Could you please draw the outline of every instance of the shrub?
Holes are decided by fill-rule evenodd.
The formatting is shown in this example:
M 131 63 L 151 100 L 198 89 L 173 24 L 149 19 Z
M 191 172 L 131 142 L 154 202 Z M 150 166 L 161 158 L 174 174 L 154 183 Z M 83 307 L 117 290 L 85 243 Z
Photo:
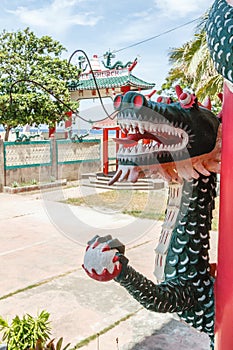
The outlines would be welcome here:
M 19 316 L 15 316 L 10 324 L 0 316 L 0 331 L 4 331 L 3 335 L 2 340 L 7 343 L 8 350 L 18 350 L 35 349 L 38 342 L 43 345 L 49 339 L 51 328 L 50 329 L 49 313 L 43 310 L 37 317 L 32 317 L 31 315 L 27 314 L 20 318 Z

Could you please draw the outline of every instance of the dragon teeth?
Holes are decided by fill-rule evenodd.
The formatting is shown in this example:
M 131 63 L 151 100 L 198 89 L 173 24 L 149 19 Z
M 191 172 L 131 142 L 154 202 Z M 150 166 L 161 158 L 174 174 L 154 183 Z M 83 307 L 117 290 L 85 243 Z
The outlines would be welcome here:
M 187 133 L 182 130 L 178 129 L 176 126 L 172 126 L 168 124 L 159 124 L 155 125 L 149 121 L 143 121 L 143 122 L 139 120 L 140 118 L 136 120 L 132 120 L 132 115 L 127 115 L 123 120 L 119 121 L 119 126 L 120 124 L 121 130 L 125 133 L 130 133 L 130 134 L 138 132 L 143 135 L 145 131 L 156 134 L 161 133 L 165 133 L 172 136 L 177 136 L 182 140 L 177 144 L 173 144 L 169 145 L 165 144 L 158 144 L 154 139 L 150 144 L 145 147 L 139 142 L 133 149 L 128 150 L 122 149 L 124 148 L 119 148 L 118 155 L 124 153 L 130 154 L 146 153 L 150 155 L 153 152 L 163 151 L 172 152 L 182 152 L 185 147 L 187 147 L 188 141 L 189 139 Z
M 142 134 L 144 134 L 144 130 L 145 131 L 143 127 L 141 126 L 139 126 L 139 132 Z
M 138 152 L 141 152 L 139 153 L 143 152 L 143 147 L 142 143 L 138 143 L 137 150 L 138 148 Z
M 124 150 L 124 148 L 122 144 L 120 144 L 119 148 L 118 152 L 119 150 L 119 153 L 122 153 Z

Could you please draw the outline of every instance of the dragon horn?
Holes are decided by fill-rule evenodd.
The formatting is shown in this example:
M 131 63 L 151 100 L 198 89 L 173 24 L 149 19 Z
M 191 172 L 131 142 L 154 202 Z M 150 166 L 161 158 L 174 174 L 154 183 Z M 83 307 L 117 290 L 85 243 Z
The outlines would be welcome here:
M 209 95 L 202 103 L 203 106 L 208 109 L 211 110 L 212 106 L 211 101 Z
M 181 85 L 176 85 L 175 88 L 175 89 L 176 92 L 178 99 L 183 92 L 183 89 L 179 86 Z

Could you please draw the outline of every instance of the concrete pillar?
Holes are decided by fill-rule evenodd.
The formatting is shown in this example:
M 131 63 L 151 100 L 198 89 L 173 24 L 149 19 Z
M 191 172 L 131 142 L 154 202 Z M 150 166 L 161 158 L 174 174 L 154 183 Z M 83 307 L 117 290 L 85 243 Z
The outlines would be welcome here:
M 51 176 L 57 180 L 58 179 L 58 175 L 57 158 L 57 153 L 56 142 L 56 138 L 52 134 L 50 138 L 51 144 L 51 151 L 52 157 L 51 172 Z
M 0 192 L 4 191 L 3 190 L 3 186 L 5 185 L 5 172 L 4 155 L 4 142 L 1 138 L 0 140 Z

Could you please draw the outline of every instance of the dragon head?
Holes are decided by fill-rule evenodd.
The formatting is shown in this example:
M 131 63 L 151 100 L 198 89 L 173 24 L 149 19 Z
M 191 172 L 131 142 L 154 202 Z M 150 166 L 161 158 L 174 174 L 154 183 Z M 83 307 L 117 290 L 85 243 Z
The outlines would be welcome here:
M 119 164 L 118 172 L 111 183 L 127 179 L 134 182 L 142 173 L 159 174 L 166 178 L 169 176 L 169 180 L 176 180 L 181 177 L 187 178 L 198 177 L 200 172 L 209 175 L 209 171 L 219 171 L 220 149 L 219 142 L 216 150 L 216 143 L 219 137 L 219 119 L 209 110 L 199 105 L 195 96 L 180 91 L 179 98 L 179 102 L 170 103 L 170 104 L 155 102 L 146 99 L 144 95 L 133 92 L 129 92 L 124 95 L 117 95 L 114 100 L 114 107 L 118 114 L 118 123 L 126 138 L 114 139 L 120 145 L 117 156 Z M 182 174 L 182 163 L 187 169 L 187 163 L 190 171 L 186 171 L 187 175 Z

